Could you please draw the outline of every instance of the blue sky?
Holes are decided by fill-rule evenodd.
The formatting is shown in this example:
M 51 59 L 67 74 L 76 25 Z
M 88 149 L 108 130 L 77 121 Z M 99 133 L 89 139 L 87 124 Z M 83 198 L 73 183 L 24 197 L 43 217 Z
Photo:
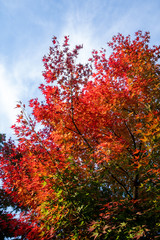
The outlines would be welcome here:
M 30 98 L 38 97 L 40 93 L 38 89 L 39 84 L 43 81 L 42 74 L 43 68 L 42 59 L 43 55 L 48 53 L 49 46 L 51 45 L 52 37 L 57 36 L 61 43 L 64 35 L 70 35 L 70 40 L 71 46 L 78 44 L 83 44 L 84 48 L 80 56 L 80 61 L 87 61 L 93 49 L 99 49 L 102 47 L 107 47 L 106 43 L 111 40 L 112 36 L 119 32 L 125 35 L 133 35 L 136 30 L 150 31 L 151 35 L 151 44 L 160 45 L 160 0 L 82 0 L 0 0 L 0 110 L 0 133 L 7 133 L 7 137 L 13 135 L 9 127 L 15 122 L 16 118 L 17 110 L 15 110 L 16 101 L 20 100 L 27 103 Z

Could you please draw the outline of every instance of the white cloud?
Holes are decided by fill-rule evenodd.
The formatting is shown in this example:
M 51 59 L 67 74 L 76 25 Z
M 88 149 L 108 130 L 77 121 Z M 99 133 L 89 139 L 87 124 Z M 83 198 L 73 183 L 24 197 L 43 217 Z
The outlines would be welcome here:
M 10 137 L 13 133 L 10 128 L 16 121 L 17 115 L 19 111 L 15 107 L 18 101 L 22 101 L 27 105 L 29 100 L 36 97 L 40 96 L 40 90 L 38 89 L 39 85 L 42 80 L 42 63 L 41 58 L 42 58 L 41 54 L 37 51 L 29 50 L 24 55 L 18 56 L 17 61 L 16 61 L 10 65 L 7 62 L 7 65 L 1 62 L 0 65 L 0 101 L 1 111 L 0 116 L 1 114 L 0 123 L 0 133 L 7 133 Z
M 63 37 L 69 35 L 70 41 L 69 41 L 71 49 L 75 47 L 75 45 L 83 44 L 83 48 L 80 52 L 79 59 L 82 63 L 86 62 L 91 55 L 92 50 L 98 45 L 97 43 L 97 39 L 98 38 L 94 37 L 94 33 L 93 18 L 95 17 L 97 8 L 96 9 L 95 4 L 97 2 L 92 2 L 88 1 L 79 5 L 78 3 L 74 1 L 70 1 L 70 3 L 68 7 L 68 10 L 64 16 L 65 20 L 65 25 L 62 29 L 60 42 L 62 43 L 63 41 Z
M 17 112 L 15 109 L 16 102 L 18 101 L 18 92 L 15 87 L 15 85 L 11 84 L 11 82 L 4 65 L 0 64 L 0 103 L 1 109 L 0 128 L 0 133 L 6 133 L 6 130 L 10 131 L 9 128 L 8 124 L 13 124 L 16 119 L 16 116 Z

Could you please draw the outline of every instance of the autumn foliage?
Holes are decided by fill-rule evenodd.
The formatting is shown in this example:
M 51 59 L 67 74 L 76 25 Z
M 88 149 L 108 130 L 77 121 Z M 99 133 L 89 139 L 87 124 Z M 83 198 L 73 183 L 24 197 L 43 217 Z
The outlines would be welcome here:
M 2 240 L 10 238 L 17 237 L 19 240 L 20 238 L 18 237 L 25 237 L 25 236 L 27 233 L 26 229 L 29 231 L 30 226 L 26 223 L 22 221 L 20 220 L 22 219 L 17 218 L 16 213 L 21 212 L 19 211 L 25 210 L 20 208 L 18 203 L 14 201 L 13 201 L 12 197 L 2 186 L 2 182 L 0 182 L 0 239 Z M 0 134 L 0 148 L 1 150 L 3 146 L 5 141 L 5 136 L 4 134 Z M 3 173 L 1 172 L 0 172 L 1 175 Z M 10 212 L 8 211 L 10 208 Z
M 160 68 L 158 61 L 160 54 L 160 47 L 150 47 L 149 42 L 150 36 L 148 32 L 144 34 L 140 31 L 135 33 L 133 41 L 130 36 L 125 37 L 120 34 L 114 37 L 108 45 L 113 49 L 110 56 L 106 57 L 106 50 L 94 51 L 87 64 L 76 63 L 79 51 L 83 46 L 77 46 L 71 51 L 69 47 L 69 40 L 66 36 L 62 47 L 54 36 L 53 45 L 50 49 L 48 55 L 43 58 L 45 70 L 43 74 L 45 82 L 39 87 L 44 97 L 44 101 L 40 101 L 36 98 L 31 100 L 29 104 L 33 114 L 28 115 L 22 102 L 16 106 L 21 109 L 16 123 L 13 127 L 18 140 L 18 145 L 10 140 L 3 149 L 1 156 L 1 177 L 3 181 L 3 188 L 22 209 L 20 219 L 23 223 L 27 223 L 25 239 L 123 239 L 156 239 L 160 227 L 159 222 L 160 217 L 159 210 L 160 199 L 159 194 L 160 159 L 159 154 L 160 126 L 159 122 L 160 114 Z

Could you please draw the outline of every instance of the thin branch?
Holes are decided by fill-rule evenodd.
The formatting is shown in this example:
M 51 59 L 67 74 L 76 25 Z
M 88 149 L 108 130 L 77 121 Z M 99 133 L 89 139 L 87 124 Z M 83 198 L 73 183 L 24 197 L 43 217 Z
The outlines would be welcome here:
M 71 94 L 71 116 L 72 122 L 74 125 L 78 133 L 83 139 L 84 141 L 91 150 L 93 151 L 93 149 L 89 143 L 88 141 L 83 135 L 80 131 L 75 122 L 74 117 L 74 112 L 73 99 L 72 84 L 72 78 L 71 80 L 70 90 Z
M 132 195 L 131 195 L 123 183 L 120 181 L 118 179 L 105 165 L 104 167 L 109 173 L 114 180 L 121 186 L 122 186 L 126 193 L 130 198 L 131 199 L 133 199 Z
M 120 185 L 121 185 L 129 197 L 132 199 L 132 197 L 130 193 L 129 193 L 127 189 L 122 182 L 119 181 L 116 176 L 113 175 L 110 171 L 109 169 L 108 171 L 114 180 Z
M 121 170 L 129 177 L 129 176 L 128 172 L 116 163 L 115 165 Z
M 133 141 L 134 147 L 136 150 L 136 144 L 134 136 L 131 131 L 127 124 L 126 123 L 125 121 L 124 123 L 129 133 L 130 134 Z

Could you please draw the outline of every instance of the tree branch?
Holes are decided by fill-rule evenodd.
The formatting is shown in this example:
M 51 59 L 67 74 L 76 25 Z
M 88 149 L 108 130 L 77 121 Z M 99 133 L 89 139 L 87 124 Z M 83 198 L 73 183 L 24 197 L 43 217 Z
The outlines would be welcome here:
M 107 171 L 108 171 L 111 176 L 118 184 L 122 186 L 122 188 L 125 190 L 126 194 L 131 198 L 129 199 L 133 199 L 132 195 L 129 193 L 127 189 L 122 182 L 120 182 L 116 176 L 114 176 L 112 172 L 105 166 L 104 166 Z
M 83 135 L 80 131 L 75 122 L 74 117 L 74 112 L 73 99 L 72 84 L 72 78 L 71 80 L 70 90 L 71 96 L 71 116 L 72 122 L 76 129 L 78 133 L 83 139 L 84 141 L 91 150 L 93 151 L 93 149 L 89 143 L 88 141 Z
M 134 147 L 136 150 L 136 144 L 134 136 L 131 131 L 127 124 L 126 123 L 125 121 L 124 123 L 133 141 Z

